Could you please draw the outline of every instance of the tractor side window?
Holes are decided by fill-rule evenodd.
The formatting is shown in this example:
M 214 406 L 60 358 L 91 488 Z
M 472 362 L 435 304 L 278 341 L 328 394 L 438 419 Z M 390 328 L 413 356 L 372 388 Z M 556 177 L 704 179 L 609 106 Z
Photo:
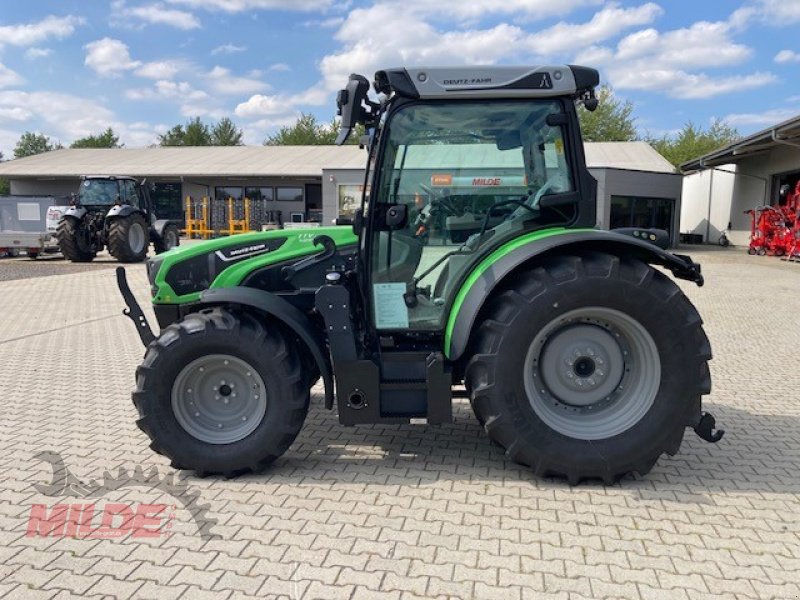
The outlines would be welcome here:
M 139 204 L 136 187 L 136 182 L 129 180 L 120 180 L 120 198 L 123 204 L 129 204 L 133 206 L 138 206 Z
M 387 137 L 377 188 L 374 193 L 371 263 L 374 321 L 378 330 L 440 330 L 443 319 L 447 294 L 472 256 L 479 248 L 543 222 L 540 201 L 547 196 L 576 190 L 565 146 L 564 125 L 550 125 L 564 120 L 547 118 L 564 111 L 560 101 L 529 100 L 521 101 L 467 101 L 412 104 L 392 114 L 382 134 Z M 401 224 L 387 217 L 398 204 L 406 217 Z

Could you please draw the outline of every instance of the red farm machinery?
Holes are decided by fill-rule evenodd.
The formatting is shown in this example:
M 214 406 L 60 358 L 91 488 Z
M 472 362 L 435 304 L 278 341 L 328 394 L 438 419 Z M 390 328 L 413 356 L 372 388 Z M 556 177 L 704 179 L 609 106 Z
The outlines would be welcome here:
M 745 211 L 751 218 L 751 233 L 748 251 L 750 255 L 769 255 L 781 257 L 785 256 L 787 260 L 800 260 L 800 180 L 793 189 L 786 186 L 781 189 L 781 203 L 773 206 L 764 206 Z

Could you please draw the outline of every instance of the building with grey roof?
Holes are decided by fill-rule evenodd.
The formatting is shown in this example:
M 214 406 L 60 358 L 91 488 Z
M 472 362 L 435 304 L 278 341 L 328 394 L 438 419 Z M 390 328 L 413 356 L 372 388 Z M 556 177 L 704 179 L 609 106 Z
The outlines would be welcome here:
M 65 149 L 0 163 L 0 176 L 10 180 L 12 195 L 67 196 L 76 192 L 81 177 L 87 175 L 127 175 L 148 179 L 153 185 L 158 215 L 181 220 L 186 198 L 247 198 L 272 213 L 280 212 L 283 221 L 319 221 L 327 223 L 351 211 L 359 204 L 364 182 L 366 151 L 353 145 L 341 146 L 160 147 L 127 149 Z M 605 227 L 634 225 L 669 229 L 676 237 L 681 198 L 681 179 L 670 163 L 645 142 L 585 143 L 587 165 L 598 182 L 598 226 Z M 432 145 L 412 159 L 406 168 L 419 170 L 419 180 L 424 181 L 453 164 L 452 145 L 445 148 Z M 461 170 L 478 178 L 492 177 L 508 166 L 500 151 L 484 155 L 465 155 Z

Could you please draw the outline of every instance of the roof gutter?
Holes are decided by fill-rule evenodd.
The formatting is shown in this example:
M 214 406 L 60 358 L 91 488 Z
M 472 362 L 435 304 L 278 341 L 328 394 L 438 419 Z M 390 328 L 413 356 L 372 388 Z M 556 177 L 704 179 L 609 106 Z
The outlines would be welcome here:
M 777 142 L 775 143 L 786 145 L 791 147 L 800 148 L 800 143 L 790 141 L 779 137 L 776 129 L 771 129 L 771 137 L 772 141 Z

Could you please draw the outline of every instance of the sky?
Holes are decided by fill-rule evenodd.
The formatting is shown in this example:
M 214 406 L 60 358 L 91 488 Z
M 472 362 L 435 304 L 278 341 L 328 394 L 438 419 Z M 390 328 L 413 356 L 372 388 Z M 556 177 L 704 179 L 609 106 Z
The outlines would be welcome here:
M 9 159 L 22 131 L 38 131 L 63 144 L 112 126 L 127 147 L 151 145 L 167 129 L 197 115 L 209 123 L 228 115 L 244 130 L 246 144 L 258 144 L 282 125 L 291 124 L 302 111 L 329 122 L 335 112 L 335 91 L 344 86 L 350 72 L 371 76 L 379 68 L 421 65 L 492 64 L 582 64 L 600 69 L 602 82 L 611 85 L 617 96 L 634 104 L 637 128 L 644 134 L 672 134 L 689 121 L 706 127 L 716 118 L 724 119 L 746 134 L 800 114 L 800 0 L 661 0 L 657 1 L 547 0 L 219 0 L 0 0 L 0 151 Z

